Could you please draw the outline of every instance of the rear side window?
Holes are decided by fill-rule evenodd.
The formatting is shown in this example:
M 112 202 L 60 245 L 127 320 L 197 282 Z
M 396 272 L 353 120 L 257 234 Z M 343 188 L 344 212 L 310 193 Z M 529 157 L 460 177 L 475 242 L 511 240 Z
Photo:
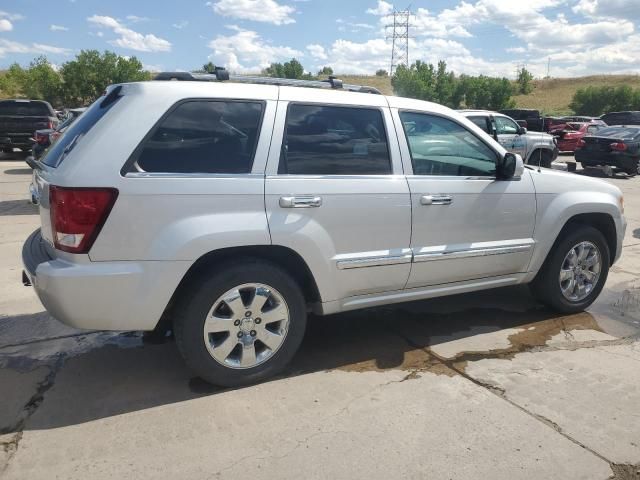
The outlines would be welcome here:
M 474 117 L 468 117 L 468 119 L 480 128 L 487 133 L 491 133 L 489 130 L 488 123 L 488 119 L 485 117 L 480 116 L 476 116 Z
M 0 115 L 13 116 L 53 116 L 53 113 L 50 108 L 46 103 L 34 101 L 29 101 L 12 100 L 8 101 L 0 101 Z
M 373 175 L 390 174 L 392 170 L 382 112 L 378 109 L 330 106 L 291 104 L 288 110 L 286 125 L 279 166 L 279 174 L 337 175 Z
M 55 168 L 59 166 L 64 159 L 82 139 L 89 131 L 112 107 L 121 97 L 120 95 L 121 87 L 117 86 L 108 93 L 106 97 L 101 97 L 97 100 L 74 122 L 71 125 L 59 139 L 48 148 L 45 155 L 42 160 L 42 163 Z
M 172 173 L 212 173 L 233 174 L 250 173 L 258 139 L 264 103 L 256 101 L 227 101 L 191 100 L 179 104 L 159 123 L 138 150 L 135 166 L 137 171 Z

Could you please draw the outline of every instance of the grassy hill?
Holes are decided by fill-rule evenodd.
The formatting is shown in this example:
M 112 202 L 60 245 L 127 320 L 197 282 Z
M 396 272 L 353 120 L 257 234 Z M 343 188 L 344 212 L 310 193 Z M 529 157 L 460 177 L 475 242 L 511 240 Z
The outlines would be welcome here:
M 640 88 L 640 75 L 604 75 L 600 76 L 592 76 L 573 78 L 554 78 L 534 81 L 534 90 L 531 94 L 514 96 L 518 108 L 533 108 L 541 110 L 548 115 L 572 113 L 569 105 L 576 90 L 590 86 L 614 86 L 628 85 L 634 88 Z
M 527 95 L 519 95 L 514 97 L 517 107 L 538 109 L 549 115 L 560 115 L 572 113 L 569 105 L 576 90 L 589 86 L 613 86 L 628 85 L 634 88 L 640 88 L 640 75 L 603 75 L 599 76 L 592 76 L 572 78 L 554 78 L 534 81 L 534 91 Z M 363 84 L 375 87 L 386 94 L 393 94 L 389 77 L 336 75 L 346 83 Z

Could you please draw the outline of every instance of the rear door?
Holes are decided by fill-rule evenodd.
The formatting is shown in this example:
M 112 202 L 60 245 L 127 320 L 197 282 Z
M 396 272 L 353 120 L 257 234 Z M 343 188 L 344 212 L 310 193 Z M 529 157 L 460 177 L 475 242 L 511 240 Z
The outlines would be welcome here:
M 385 98 L 378 95 L 365 95 L 282 87 L 267 169 L 265 198 L 269 227 L 273 244 L 289 247 L 302 256 L 313 272 L 325 302 L 356 295 L 403 289 L 409 274 L 412 256 L 409 247 L 411 223 L 411 211 L 408 185 L 403 175 L 396 135 Z

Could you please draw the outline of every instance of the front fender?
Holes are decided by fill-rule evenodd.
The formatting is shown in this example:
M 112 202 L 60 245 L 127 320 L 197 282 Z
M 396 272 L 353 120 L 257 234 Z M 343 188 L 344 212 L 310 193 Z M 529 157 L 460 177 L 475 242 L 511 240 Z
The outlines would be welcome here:
M 531 278 L 538 272 L 547 257 L 560 233 L 569 220 L 577 215 L 584 214 L 602 213 L 610 216 L 614 222 L 618 239 L 624 235 L 624 220 L 619 209 L 618 200 L 613 194 L 605 192 L 583 191 L 570 191 L 557 194 L 537 194 L 537 205 L 536 224 L 534 232 L 534 238 L 536 245 L 528 268 Z

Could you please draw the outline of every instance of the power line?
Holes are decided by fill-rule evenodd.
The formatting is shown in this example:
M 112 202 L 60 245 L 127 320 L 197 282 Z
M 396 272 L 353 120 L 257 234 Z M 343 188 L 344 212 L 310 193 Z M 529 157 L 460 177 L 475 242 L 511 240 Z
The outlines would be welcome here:
M 385 26 L 386 29 L 392 29 L 392 34 L 385 37 L 392 40 L 392 46 L 390 66 L 390 70 L 389 74 L 392 75 L 397 66 L 402 65 L 409 66 L 409 58 L 410 20 L 412 13 L 409 6 L 404 10 L 395 10 L 387 18 L 392 19 L 392 23 Z

